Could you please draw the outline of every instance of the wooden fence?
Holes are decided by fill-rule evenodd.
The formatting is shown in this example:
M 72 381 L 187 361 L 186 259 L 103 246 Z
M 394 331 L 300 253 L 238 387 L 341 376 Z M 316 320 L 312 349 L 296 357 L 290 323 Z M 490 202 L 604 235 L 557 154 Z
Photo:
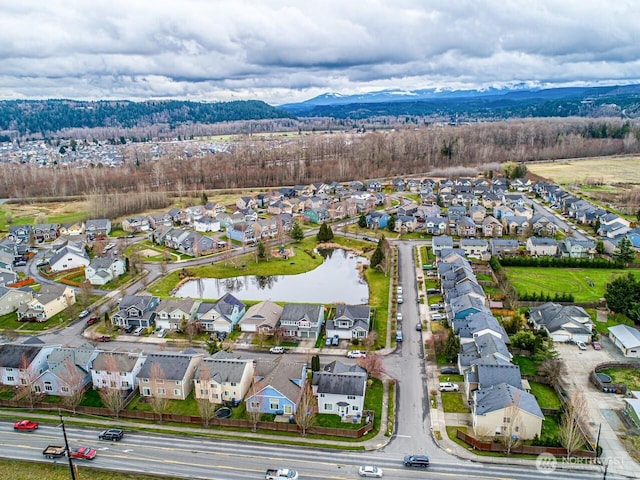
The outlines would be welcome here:
M 505 445 L 497 441 L 482 441 L 457 429 L 457 438 L 472 446 L 476 450 L 494 452 L 505 452 Z M 547 453 L 559 457 L 567 457 L 567 450 L 563 447 L 536 446 L 530 445 L 520 445 L 511 449 L 511 454 L 519 454 L 538 455 L 543 453 Z M 581 458 L 596 458 L 596 452 L 581 450 L 572 452 L 571 456 Z
M 363 411 L 363 417 L 366 421 L 359 429 L 335 428 L 314 426 L 308 428 L 306 433 L 347 438 L 360 438 L 372 430 L 374 425 L 374 411 Z M 244 419 L 228 419 L 212 418 L 209 422 L 209 427 L 227 427 L 252 431 L 253 423 Z M 293 433 L 299 433 L 299 428 L 296 423 L 265 422 L 261 421 L 257 423 L 257 430 L 268 431 L 275 431 Z M 158 422 L 158 415 L 152 412 L 121 410 L 119 414 L 119 419 L 140 420 Z M 170 422 L 195 425 L 203 427 L 202 417 L 196 416 L 169 414 L 163 414 L 163 422 Z M 114 419 L 108 409 L 100 407 L 78 406 L 75 412 L 79 414 L 85 414 Z M 0 407 L 7 407 L 27 409 L 31 409 L 29 402 L 4 399 L 0 399 Z M 33 405 L 33 409 L 42 410 L 58 411 L 62 406 L 44 402 L 37 402 Z

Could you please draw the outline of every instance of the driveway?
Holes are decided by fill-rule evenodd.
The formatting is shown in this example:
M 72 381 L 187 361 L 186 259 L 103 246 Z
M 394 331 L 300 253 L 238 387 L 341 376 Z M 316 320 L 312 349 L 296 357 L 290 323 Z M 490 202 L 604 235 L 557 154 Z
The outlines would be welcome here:
M 638 466 L 629 455 L 620 441 L 616 432 L 620 432 L 620 424 L 614 411 L 624 408 L 623 395 L 607 394 L 599 391 L 589 380 L 589 375 L 593 368 L 600 363 L 619 359 L 619 355 L 610 342 L 603 342 L 603 349 L 599 351 L 595 350 L 589 345 L 586 350 L 582 351 L 574 344 L 556 344 L 556 348 L 564 362 L 566 366 L 566 374 L 563 385 L 570 395 L 575 389 L 580 389 L 588 404 L 590 433 L 595 443 L 600 430 L 599 444 L 603 449 L 603 463 L 609 462 L 609 472 L 636 478 Z

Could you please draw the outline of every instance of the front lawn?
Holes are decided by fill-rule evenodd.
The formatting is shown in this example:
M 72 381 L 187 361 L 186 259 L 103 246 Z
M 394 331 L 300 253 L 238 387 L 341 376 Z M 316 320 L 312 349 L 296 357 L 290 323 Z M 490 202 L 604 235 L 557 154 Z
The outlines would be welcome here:
M 184 401 L 178 400 L 169 400 L 169 406 L 166 413 L 178 415 L 199 416 L 199 412 L 196 401 L 192 392 Z M 151 404 L 144 401 L 140 395 L 137 395 L 129 404 L 125 410 L 132 411 L 153 412 Z
M 377 432 L 380 426 L 382 409 L 383 385 L 380 379 L 370 377 L 371 385 L 367 385 L 364 404 L 364 409 L 374 411 L 374 424 L 375 426 L 373 432 Z
M 458 392 L 442 392 L 441 396 L 443 407 L 443 411 L 446 413 L 470 413 L 470 410 L 466 402 L 463 398 L 462 394 Z
M 540 439 L 543 442 L 557 442 L 558 438 L 559 426 L 557 421 L 554 417 L 550 416 L 545 416 L 543 423 Z
M 536 382 L 530 381 L 531 393 L 536 397 L 538 404 L 541 408 L 552 409 L 560 409 L 561 405 L 560 401 L 555 391 L 551 386 Z
M 603 298 L 606 290 L 606 285 L 620 275 L 626 275 L 627 270 L 617 269 L 552 268 L 534 267 L 505 267 L 504 270 L 510 282 L 519 294 L 537 294 L 541 292 L 548 295 L 552 298 L 556 295 L 568 294 L 573 295 L 575 302 L 596 302 Z

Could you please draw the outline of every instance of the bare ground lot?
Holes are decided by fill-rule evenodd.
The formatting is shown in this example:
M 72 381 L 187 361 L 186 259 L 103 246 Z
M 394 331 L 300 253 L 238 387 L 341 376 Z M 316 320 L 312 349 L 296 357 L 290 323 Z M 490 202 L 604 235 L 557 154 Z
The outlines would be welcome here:
M 602 157 L 566 160 L 557 160 L 552 163 L 527 164 L 528 171 L 561 184 L 575 184 L 580 185 L 597 183 L 618 185 L 625 184 L 640 184 L 640 157 L 636 156 L 614 157 Z

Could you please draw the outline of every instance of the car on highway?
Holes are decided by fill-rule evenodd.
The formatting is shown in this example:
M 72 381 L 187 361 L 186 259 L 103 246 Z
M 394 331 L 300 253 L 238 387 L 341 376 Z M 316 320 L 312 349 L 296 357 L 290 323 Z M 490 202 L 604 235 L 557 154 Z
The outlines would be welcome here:
M 444 392 L 458 392 L 459 390 L 459 385 L 456 384 L 451 382 L 442 382 L 440 383 L 439 384 L 439 391 Z
M 98 439 L 103 440 L 118 441 L 122 439 L 124 435 L 124 431 L 120 429 L 106 429 L 99 434 Z
M 39 424 L 40 423 L 29 420 L 20 420 L 22 421 L 15 422 L 13 426 L 14 430 L 29 431 L 33 431 L 39 428 Z
M 350 358 L 366 358 L 367 355 L 366 352 L 358 350 L 352 350 L 347 353 L 347 357 Z
M 408 455 L 403 458 L 403 463 L 405 467 L 417 467 L 424 468 L 429 467 L 430 462 L 428 456 L 424 455 Z
M 285 348 L 282 346 L 274 346 L 269 349 L 269 352 L 273 354 L 284 354 L 285 352 Z
M 95 449 L 89 447 L 83 446 L 73 449 L 71 449 L 69 453 L 69 457 L 76 459 L 81 459 L 92 460 L 96 457 L 97 453 Z
M 383 478 L 383 470 L 376 466 L 372 466 L 360 466 L 358 470 L 359 476 L 364 477 Z
M 601 350 L 602 348 L 601 344 L 599 342 L 595 341 L 591 343 L 593 344 L 592 345 L 593 349 L 597 350 Z
M 577 347 L 581 350 L 586 350 L 586 344 L 584 342 L 580 341 L 576 341 L 576 343 Z

